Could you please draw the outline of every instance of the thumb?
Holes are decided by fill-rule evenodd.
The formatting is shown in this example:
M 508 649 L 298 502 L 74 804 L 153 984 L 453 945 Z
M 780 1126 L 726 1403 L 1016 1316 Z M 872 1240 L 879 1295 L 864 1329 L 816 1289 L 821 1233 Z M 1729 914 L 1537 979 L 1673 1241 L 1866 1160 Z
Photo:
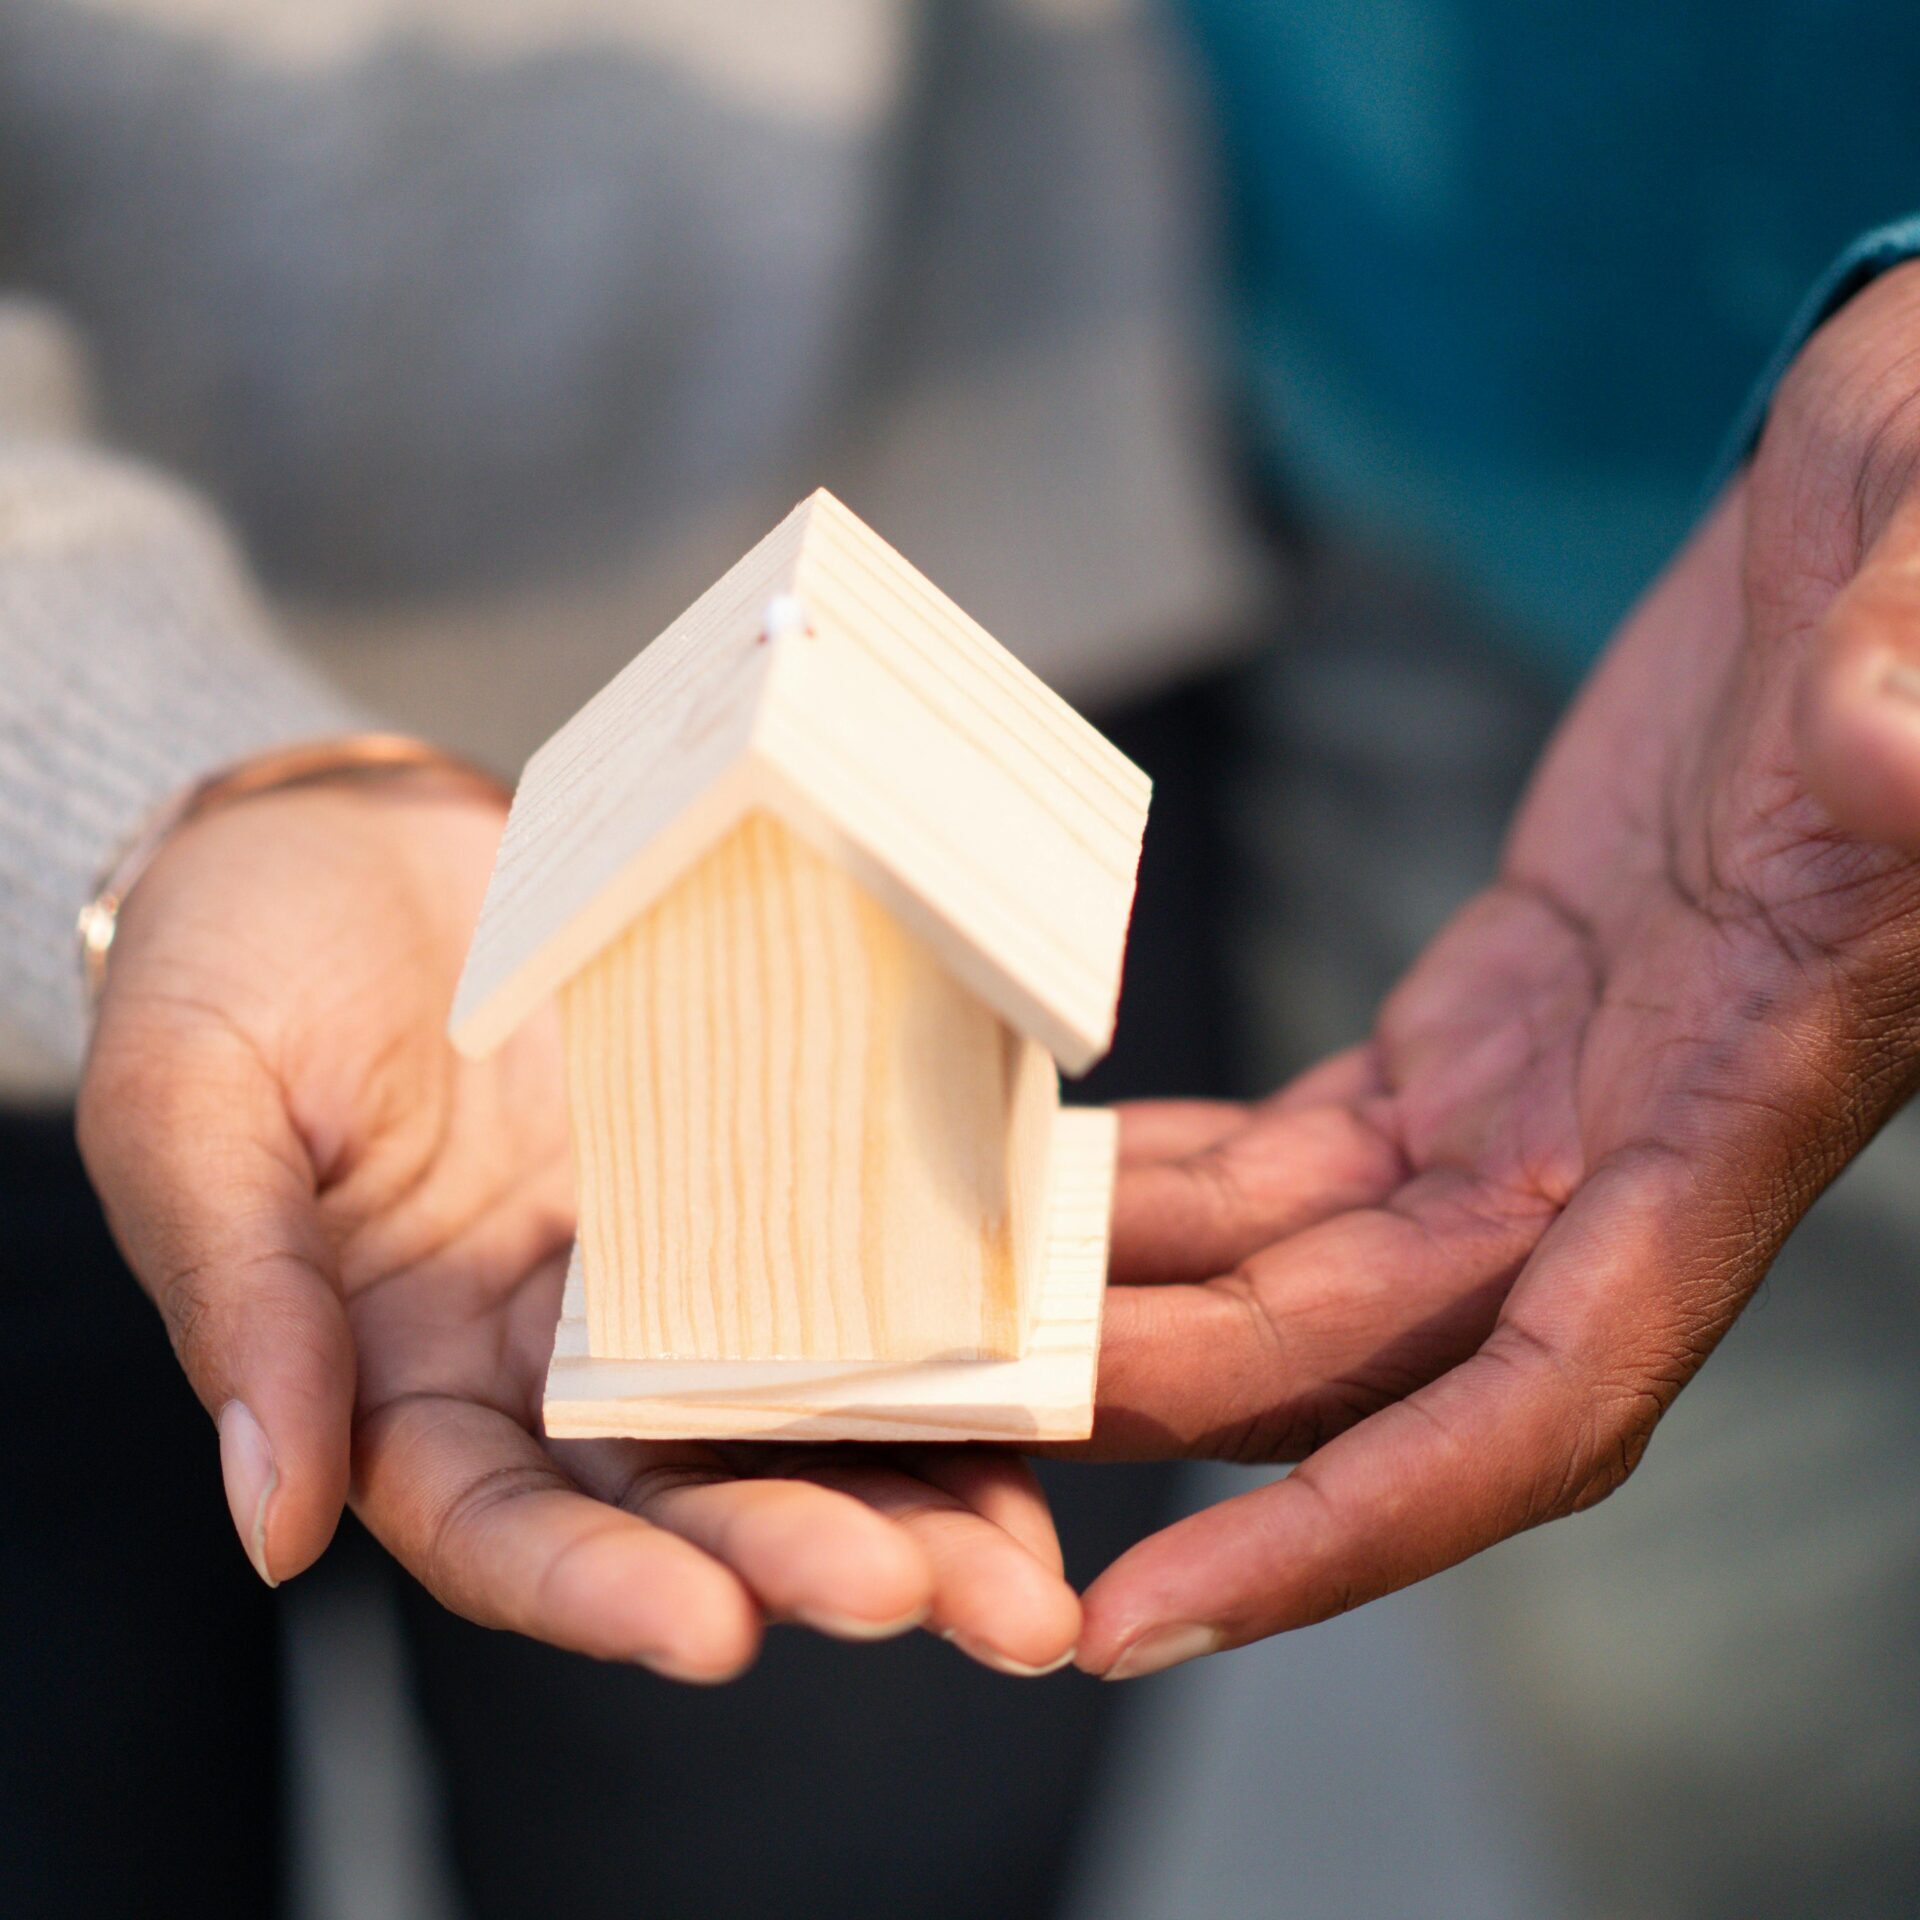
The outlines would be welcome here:
M 221 1469 L 236 1530 L 257 1572 L 271 1585 L 307 1568 L 329 1542 L 346 1498 L 354 1385 L 354 1351 L 316 1203 L 312 1168 L 273 1073 L 244 1039 L 209 1013 L 165 1004 L 131 1007 L 109 991 L 78 1102 L 80 1148 L 123 1254 L 162 1313 L 175 1353 L 218 1428 Z
M 1920 495 L 1909 495 L 1892 514 L 1853 580 L 1832 600 L 1810 651 L 1797 719 L 1800 751 L 1809 784 L 1840 826 L 1864 838 L 1920 852 Z

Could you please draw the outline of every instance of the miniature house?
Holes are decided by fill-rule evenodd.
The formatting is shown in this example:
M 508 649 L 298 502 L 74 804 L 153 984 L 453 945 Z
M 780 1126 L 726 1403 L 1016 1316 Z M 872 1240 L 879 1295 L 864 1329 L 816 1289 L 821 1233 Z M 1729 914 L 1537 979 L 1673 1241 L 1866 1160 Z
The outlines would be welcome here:
M 1112 1116 L 1060 1107 L 1058 1067 L 1082 1072 L 1110 1043 L 1148 792 L 1142 773 L 828 493 L 806 500 L 532 758 L 521 781 L 453 1013 L 455 1043 L 483 1054 L 551 999 L 563 1028 L 580 1224 L 545 1404 L 551 1434 L 1060 1439 L 1089 1430 L 1113 1162 Z

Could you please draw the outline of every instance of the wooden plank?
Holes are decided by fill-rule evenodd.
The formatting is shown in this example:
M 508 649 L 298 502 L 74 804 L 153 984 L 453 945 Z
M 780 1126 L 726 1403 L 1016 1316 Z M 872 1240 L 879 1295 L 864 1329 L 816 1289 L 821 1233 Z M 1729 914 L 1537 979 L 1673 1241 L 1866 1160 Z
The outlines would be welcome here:
M 1030 1317 L 1058 1079 L 1046 1049 L 1013 1033 L 849 877 L 765 814 L 751 814 L 562 991 L 590 1348 L 595 1357 L 900 1361 L 1018 1353 Z
M 1117 1133 L 1114 1117 L 1101 1109 L 1065 1109 L 1057 1119 L 1038 1305 L 1030 1348 L 1017 1360 L 933 1360 L 918 1365 L 610 1360 L 590 1357 L 579 1252 L 570 1268 L 546 1391 L 545 1426 L 552 1438 L 628 1437 L 888 1442 L 990 1441 L 1015 1444 L 1082 1439 L 1091 1431 L 1100 1318 L 1104 1292 Z
M 843 866 L 1009 1023 L 1047 1045 L 1068 1072 L 1084 1071 L 1110 1042 L 1138 853 L 1137 838 L 1105 865 L 999 767 L 862 650 L 828 628 L 813 641 L 788 647 L 774 665 L 755 738 L 756 753 L 775 778 L 766 803 L 822 852 Z
M 835 497 L 816 493 L 792 582 L 818 644 L 787 649 L 770 677 L 755 749 L 782 775 L 781 813 L 833 856 L 848 861 L 868 887 L 1015 1027 L 1045 1042 L 1066 1071 L 1083 1072 L 1110 1044 L 1150 783 L 1144 773 Z
M 985 1357 L 1008 1357 L 1026 1354 L 1033 1342 L 1039 1317 L 1057 1136 L 1061 1121 L 1060 1074 L 1051 1053 L 1040 1042 L 1025 1039 L 1001 1023 L 1006 1061 L 1006 1121 L 1000 1155 L 1006 1168 L 1010 1232 L 1016 1262 L 1010 1319 L 989 1320 L 980 1350 Z
M 1079 1072 L 1109 1045 L 1149 787 L 1143 774 L 829 494 L 817 493 L 534 758 L 522 783 L 453 1017 L 457 1045 L 484 1052 L 626 925 L 747 809 L 768 808 L 851 872 L 1002 1017 Z M 763 645 L 765 603 L 778 593 L 798 599 L 806 626 Z
M 493 1049 L 755 804 L 752 732 L 773 652 L 762 644 L 765 607 L 789 587 L 810 515 L 804 502 L 634 660 L 534 754 L 523 771 L 452 1010 L 450 1029 L 457 1048 L 477 1056 Z

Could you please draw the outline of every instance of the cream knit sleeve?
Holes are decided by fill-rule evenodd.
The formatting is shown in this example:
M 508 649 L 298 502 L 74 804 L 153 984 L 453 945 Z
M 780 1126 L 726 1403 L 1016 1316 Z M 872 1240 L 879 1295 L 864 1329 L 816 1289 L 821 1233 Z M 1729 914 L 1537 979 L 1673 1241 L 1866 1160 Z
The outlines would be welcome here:
M 59 1098 L 70 1085 L 85 1039 L 72 923 L 102 864 L 149 807 L 200 772 L 271 744 L 366 724 L 364 717 L 276 646 L 269 616 L 215 515 L 181 486 L 90 444 L 84 434 L 84 376 L 70 337 L 43 308 L 0 299 L 0 1100 Z

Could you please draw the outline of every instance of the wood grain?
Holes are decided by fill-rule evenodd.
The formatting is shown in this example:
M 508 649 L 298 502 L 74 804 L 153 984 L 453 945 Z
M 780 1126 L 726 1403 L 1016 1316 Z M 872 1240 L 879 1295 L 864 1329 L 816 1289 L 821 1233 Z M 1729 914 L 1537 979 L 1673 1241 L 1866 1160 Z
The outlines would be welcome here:
M 579 1249 L 570 1270 L 546 1390 L 544 1427 L 555 1439 L 618 1436 L 654 1438 L 1036 1443 L 1084 1438 L 1091 1430 L 1117 1134 L 1114 1116 L 1100 1109 L 1065 1109 L 1056 1124 L 1035 1322 L 1027 1352 L 1018 1359 L 934 1360 L 912 1365 L 602 1359 L 591 1356 Z
M 751 737 L 773 651 L 762 644 L 765 606 L 790 585 L 808 517 L 803 507 L 789 515 L 532 755 L 522 773 L 453 1008 L 450 1029 L 456 1047 L 475 1055 L 490 1051 L 682 873 L 753 804 Z
M 876 897 L 939 952 L 950 968 L 1021 1031 L 1046 1043 L 1066 1072 L 1083 1072 L 1110 1044 L 1150 784 L 1146 776 L 992 637 L 829 493 L 815 494 L 792 590 L 809 612 L 817 645 L 790 647 L 775 664 L 755 733 L 755 750 L 781 778 L 783 816 L 857 871 Z
M 1046 1049 L 1015 1034 L 854 881 L 766 814 L 751 814 L 562 990 L 590 1353 L 598 1357 L 887 1361 L 1018 1354 L 1030 1320 L 1059 1080 Z

